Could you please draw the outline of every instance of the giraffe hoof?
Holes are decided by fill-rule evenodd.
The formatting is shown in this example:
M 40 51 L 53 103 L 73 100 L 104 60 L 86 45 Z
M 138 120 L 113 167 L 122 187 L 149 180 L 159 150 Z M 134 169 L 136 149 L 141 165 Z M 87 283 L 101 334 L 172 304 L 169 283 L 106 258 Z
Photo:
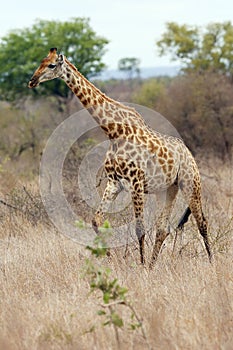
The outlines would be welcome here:
M 93 218 L 92 223 L 92 227 L 96 234 L 99 234 L 98 226 L 95 220 Z

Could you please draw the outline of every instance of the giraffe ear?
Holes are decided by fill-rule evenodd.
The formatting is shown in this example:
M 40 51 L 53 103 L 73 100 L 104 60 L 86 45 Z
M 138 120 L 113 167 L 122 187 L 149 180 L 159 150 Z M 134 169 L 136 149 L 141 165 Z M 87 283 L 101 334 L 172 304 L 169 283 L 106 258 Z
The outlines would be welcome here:
M 50 51 L 50 53 L 56 53 L 57 52 L 57 48 L 51 48 Z
M 51 48 L 49 52 L 47 57 L 51 59 L 55 59 L 57 55 L 57 48 Z

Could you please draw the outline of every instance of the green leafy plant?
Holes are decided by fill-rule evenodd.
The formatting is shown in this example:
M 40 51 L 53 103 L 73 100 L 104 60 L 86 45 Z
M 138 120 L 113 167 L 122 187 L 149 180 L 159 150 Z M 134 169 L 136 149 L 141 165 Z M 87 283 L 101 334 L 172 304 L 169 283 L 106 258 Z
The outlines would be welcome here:
M 116 341 L 119 347 L 120 342 L 119 329 L 127 328 L 128 330 L 135 331 L 140 329 L 142 337 L 143 337 L 147 344 L 148 348 L 150 348 L 141 318 L 138 315 L 132 304 L 127 297 L 128 289 L 120 284 L 117 278 L 113 277 L 111 269 L 103 265 L 99 264 L 99 259 L 106 257 L 108 249 L 107 246 L 107 239 L 112 233 L 111 227 L 108 221 L 105 221 L 103 225 L 99 228 L 100 234 L 94 239 L 93 246 L 89 246 L 85 247 L 91 252 L 92 259 L 88 257 L 85 262 L 84 271 L 84 278 L 88 281 L 90 289 L 90 294 L 98 290 L 101 294 L 101 299 L 100 308 L 96 314 L 102 317 L 102 326 L 111 326 L 114 328 Z M 119 312 L 119 306 L 124 306 L 129 311 L 129 315 L 128 319 L 123 319 Z M 97 260 L 93 259 L 97 258 Z

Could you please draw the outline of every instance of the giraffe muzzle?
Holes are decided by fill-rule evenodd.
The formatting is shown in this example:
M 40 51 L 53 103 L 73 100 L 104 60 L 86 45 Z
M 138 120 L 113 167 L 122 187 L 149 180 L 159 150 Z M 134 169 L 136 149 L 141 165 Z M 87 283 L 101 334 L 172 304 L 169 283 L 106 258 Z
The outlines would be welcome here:
M 34 77 L 29 81 L 28 86 L 30 88 L 34 88 L 39 85 L 39 82 L 37 78 L 35 77 Z

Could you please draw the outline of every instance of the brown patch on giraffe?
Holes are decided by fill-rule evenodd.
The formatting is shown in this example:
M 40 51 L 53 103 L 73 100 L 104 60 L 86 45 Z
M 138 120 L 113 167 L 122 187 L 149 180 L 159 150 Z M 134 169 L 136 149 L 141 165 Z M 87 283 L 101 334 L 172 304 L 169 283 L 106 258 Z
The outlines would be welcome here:
M 108 132 L 108 128 L 105 126 L 101 125 L 101 127 L 107 134 Z
M 112 119 L 113 119 L 111 111 L 106 112 L 105 110 L 105 114 L 107 118 Z
M 146 135 L 143 135 L 139 137 L 140 141 L 142 141 L 143 144 L 147 144 L 147 139 Z
M 83 103 L 82 99 L 83 101 L 85 97 L 82 93 L 81 91 L 77 96 L 82 102 Z
M 116 125 L 113 123 L 109 123 L 107 124 L 108 126 L 109 132 L 111 132 L 115 130 Z
M 138 169 L 133 169 L 135 170 L 130 170 L 130 174 L 129 172 L 130 177 L 132 177 L 136 176 L 137 170 Z
M 98 118 L 94 115 L 95 109 L 91 106 L 86 109 L 89 111 L 89 112 L 98 123 Z
M 122 172 L 125 177 L 129 174 L 128 173 L 129 169 L 128 168 L 124 168 L 123 170 L 122 168 Z
M 165 164 L 165 160 L 163 158 L 159 158 L 158 161 L 160 164 L 160 165 L 164 165 Z
M 112 134 L 109 134 L 109 138 L 111 139 L 115 139 L 119 136 L 118 135 L 116 132 L 112 132 Z
M 115 170 L 118 174 L 122 174 L 121 169 L 118 164 L 115 169 Z
M 174 160 L 171 158 L 167 160 L 167 163 L 170 164 L 174 164 Z
M 140 187 L 139 183 L 137 182 L 134 186 L 135 191 L 139 191 L 138 190 Z
M 135 164 L 133 162 L 129 162 L 128 165 L 129 168 L 131 168 L 135 167 Z
M 98 115 L 101 120 L 102 123 L 102 118 L 106 116 L 105 115 L 104 112 L 102 108 L 100 108 L 98 112 Z M 104 118 L 104 119 L 106 122 L 107 125 L 107 118 Z
M 168 171 L 171 172 L 173 168 L 172 165 L 168 165 Z
M 152 153 L 156 153 L 158 151 L 159 147 L 157 144 L 158 143 L 155 143 L 151 140 L 149 140 L 147 144 L 148 150 L 152 152 Z
M 162 169 L 165 174 L 167 173 L 167 165 L 165 163 L 162 165 Z
M 136 160 L 137 163 L 140 164 L 141 158 L 141 157 L 142 156 L 138 155 L 135 160 Z
M 120 164 L 122 169 L 125 169 L 126 167 L 126 162 L 125 161 L 121 161 Z
M 125 112 L 127 111 L 121 110 L 120 113 L 125 120 L 127 118 L 127 114 L 129 113 Z
M 133 134 L 137 134 L 138 132 L 138 128 L 135 124 L 134 122 L 131 126 L 131 127 Z
M 154 147 L 154 145 L 152 141 L 150 140 L 148 140 L 148 149 L 151 151 L 153 151 Z
M 140 140 L 138 136 L 136 134 L 134 137 L 134 143 L 136 144 L 140 144 Z
M 98 101 L 99 104 L 103 104 L 104 100 L 103 96 L 99 96 Z
M 161 146 L 158 153 L 158 157 L 161 158 L 164 156 L 163 148 Z
M 130 126 L 128 125 L 126 125 L 125 128 L 125 135 L 127 136 L 131 134 L 132 132 L 132 130 Z
M 130 155 L 133 159 L 137 154 L 137 153 L 134 149 L 130 154 Z
M 117 126 L 117 131 L 118 135 L 122 135 L 124 132 L 122 125 L 118 123 Z

